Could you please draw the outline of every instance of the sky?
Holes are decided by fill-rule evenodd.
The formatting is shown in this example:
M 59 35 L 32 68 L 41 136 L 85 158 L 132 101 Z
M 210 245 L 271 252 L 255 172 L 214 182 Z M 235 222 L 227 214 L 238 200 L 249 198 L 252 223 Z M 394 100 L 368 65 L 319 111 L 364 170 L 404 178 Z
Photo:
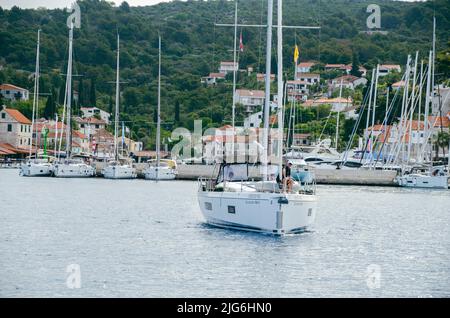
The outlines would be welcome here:
M 52 9 L 53 8 L 60 8 L 69 7 L 74 0 L 0 0 L 0 7 L 8 9 L 15 5 L 21 8 L 31 8 L 44 7 Z M 126 0 L 132 6 L 137 6 L 152 5 L 163 2 L 168 2 L 171 0 Z M 122 0 L 108 0 L 114 2 L 118 5 L 124 1 Z
M 31 8 L 44 7 L 52 9 L 53 8 L 60 8 L 69 7 L 74 0 L 0 0 L 0 7 L 8 9 L 15 5 L 21 8 Z M 163 2 L 169 2 L 172 0 L 126 0 L 132 6 L 137 6 L 152 5 Z M 108 0 L 115 2 L 118 6 L 124 0 Z M 405 1 L 415 1 L 413 0 L 402 0 Z

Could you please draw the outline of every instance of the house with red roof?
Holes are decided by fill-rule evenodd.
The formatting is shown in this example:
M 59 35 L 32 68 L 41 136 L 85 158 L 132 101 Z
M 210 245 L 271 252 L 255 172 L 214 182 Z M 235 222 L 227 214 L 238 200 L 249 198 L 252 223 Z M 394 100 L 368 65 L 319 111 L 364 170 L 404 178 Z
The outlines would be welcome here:
M 0 143 L 6 143 L 14 147 L 14 148 L 27 149 L 30 147 L 32 141 L 31 122 L 28 118 L 23 115 L 20 111 L 3 106 L 2 110 L 0 112 Z
M 1 84 L 0 87 L 0 93 L 3 98 L 11 100 L 28 100 L 29 98 L 29 91 L 26 89 L 10 84 Z

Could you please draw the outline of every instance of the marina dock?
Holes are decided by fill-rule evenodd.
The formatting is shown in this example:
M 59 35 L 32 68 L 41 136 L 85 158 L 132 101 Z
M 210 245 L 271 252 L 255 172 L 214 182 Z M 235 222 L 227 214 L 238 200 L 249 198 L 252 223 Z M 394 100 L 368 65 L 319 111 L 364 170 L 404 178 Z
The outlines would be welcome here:
M 330 169 L 316 169 L 315 172 L 316 180 L 317 184 L 353 185 L 387 186 L 398 186 L 394 181 L 397 172 L 386 170 L 347 169 L 338 170 Z M 180 180 L 196 180 L 200 177 L 213 177 L 215 174 L 214 169 L 214 165 L 179 165 L 177 179 Z M 251 178 L 258 179 L 260 178 L 259 166 L 249 166 L 249 174 Z M 146 165 L 145 163 L 138 163 L 133 165 L 137 169 L 138 178 L 143 178 L 143 170 Z M 96 176 L 101 176 L 102 169 L 107 165 L 103 162 L 95 162 Z

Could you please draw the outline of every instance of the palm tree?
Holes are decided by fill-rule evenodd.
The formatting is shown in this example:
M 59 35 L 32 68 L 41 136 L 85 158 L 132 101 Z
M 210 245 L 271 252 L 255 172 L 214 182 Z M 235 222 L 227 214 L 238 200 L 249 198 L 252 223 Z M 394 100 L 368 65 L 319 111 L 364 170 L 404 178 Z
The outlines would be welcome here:
M 435 141 L 436 151 L 436 159 L 438 159 L 439 155 L 439 149 L 442 148 L 443 150 L 443 157 L 445 157 L 445 148 L 448 147 L 450 139 L 450 134 L 446 132 L 442 131 L 439 131 L 437 137 Z

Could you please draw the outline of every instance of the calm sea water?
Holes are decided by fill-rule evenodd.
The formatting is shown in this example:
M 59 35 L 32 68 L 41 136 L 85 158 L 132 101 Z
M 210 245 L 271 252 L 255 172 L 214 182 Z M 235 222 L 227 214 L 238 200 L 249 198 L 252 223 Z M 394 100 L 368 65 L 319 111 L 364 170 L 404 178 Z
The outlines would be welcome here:
M 67 179 L 18 177 L 18 170 L 0 170 L 0 297 L 303 297 L 450 297 L 450 191 L 436 191 L 373 187 L 318 186 L 319 208 L 313 232 L 281 238 L 214 228 L 204 225 L 196 200 L 197 183 L 193 182 L 156 182 L 141 180 Z M 67 267 L 72 264 L 79 265 L 80 288 L 69 289 Z

